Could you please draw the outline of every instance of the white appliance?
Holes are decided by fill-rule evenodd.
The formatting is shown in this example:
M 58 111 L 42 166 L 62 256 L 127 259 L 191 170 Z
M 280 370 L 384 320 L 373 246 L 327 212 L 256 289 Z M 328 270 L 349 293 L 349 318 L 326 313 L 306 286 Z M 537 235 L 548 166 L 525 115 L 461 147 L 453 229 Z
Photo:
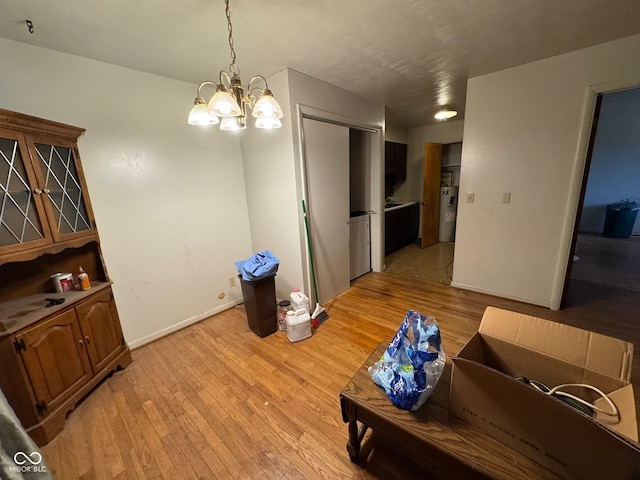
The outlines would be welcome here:
M 352 280 L 365 274 L 371 271 L 370 239 L 370 215 L 366 213 L 358 216 L 351 217 L 349 222 L 350 226 L 350 279 Z
M 446 186 L 441 188 L 439 228 L 439 242 L 453 242 L 455 237 L 455 230 L 458 194 L 458 186 Z

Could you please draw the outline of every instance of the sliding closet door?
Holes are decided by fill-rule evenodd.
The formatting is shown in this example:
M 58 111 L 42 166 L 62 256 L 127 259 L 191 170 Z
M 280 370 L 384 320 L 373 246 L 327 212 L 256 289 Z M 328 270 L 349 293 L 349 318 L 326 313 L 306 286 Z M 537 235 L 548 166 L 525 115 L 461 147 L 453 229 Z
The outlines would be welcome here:
M 308 218 L 310 223 L 312 246 L 318 286 L 319 302 L 324 303 L 350 287 L 349 222 L 349 128 L 305 118 L 303 122 L 305 150 L 305 163 L 307 175 Z

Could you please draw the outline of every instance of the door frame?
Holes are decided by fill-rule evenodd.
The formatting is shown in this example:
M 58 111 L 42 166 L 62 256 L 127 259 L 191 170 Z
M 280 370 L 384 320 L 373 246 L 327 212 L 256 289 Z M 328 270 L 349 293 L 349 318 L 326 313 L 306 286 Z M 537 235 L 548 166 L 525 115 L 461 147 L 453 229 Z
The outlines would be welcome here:
M 300 206 L 302 201 L 308 202 L 308 181 L 306 169 L 306 149 L 303 124 L 303 118 L 339 125 L 369 133 L 370 169 L 369 181 L 371 185 L 369 201 L 372 210 L 371 221 L 371 269 L 376 272 L 381 272 L 384 261 L 384 169 L 383 156 L 384 142 L 383 127 L 378 125 L 370 124 L 357 119 L 302 104 L 296 104 L 297 115 L 298 159 L 295 166 L 296 170 L 297 200 Z M 311 293 L 310 298 L 314 297 L 304 219 L 301 208 L 298 208 L 299 218 L 300 249 L 303 254 L 302 265 L 305 291 Z
M 634 88 L 640 87 L 640 78 L 629 78 L 624 80 L 611 82 L 587 88 L 585 94 L 584 112 L 579 136 L 576 160 L 572 177 L 569 186 L 569 202 L 565 215 L 565 228 L 562 233 L 559 252 L 549 306 L 550 310 L 560 310 L 563 305 L 568 287 L 575 248 L 575 244 L 584 197 L 584 189 L 588 178 L 589 156 L 589 150 L 593 132 L 594 116 L 596 109 L 599 95 Z
M 602 102 L 602 93 L 598 93 L 596 97 L 590 136 L 587 151 L 583 173 L 582 183 L 579 196 L 574 225 L 573 233 L 567 265 L 559 308 L 560 309 L 564 308 L 567 298 L 573 263 L 578 240 L 580 220 L 582 215 L 584 200 L 588 183 L 590 169 L 600 113 Z

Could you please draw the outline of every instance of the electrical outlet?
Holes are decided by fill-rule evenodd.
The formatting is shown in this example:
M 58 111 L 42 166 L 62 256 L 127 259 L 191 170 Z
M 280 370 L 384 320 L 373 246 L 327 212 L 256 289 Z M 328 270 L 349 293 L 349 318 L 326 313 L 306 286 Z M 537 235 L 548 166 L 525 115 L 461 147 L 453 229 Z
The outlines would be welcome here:
M 474 203 L 475 198 L 475 194 L 473 193 L 467 193 L 466 202 L 469 203 Z
M 229 286 L 232 287 L 236 286 L 236 278 L 232 276 L 233 277 L 229 277 L 228 282 L 229 280 Z
M 511 200 L 511 192 L 503 192 L 502 199 L 502 203 L 507 204 L 509 204 Z

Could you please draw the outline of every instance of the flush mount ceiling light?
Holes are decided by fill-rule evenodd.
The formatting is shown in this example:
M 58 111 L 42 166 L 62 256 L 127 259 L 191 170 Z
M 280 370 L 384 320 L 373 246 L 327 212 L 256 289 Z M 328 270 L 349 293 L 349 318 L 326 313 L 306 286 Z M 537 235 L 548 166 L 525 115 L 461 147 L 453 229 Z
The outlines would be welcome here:
M 236 55 L 233 44 L 232 29 L 229 6 L 229 0 L 225 0 L 225 6 L 229 35 L 229 45 L 231 53 L 232 62 L 229 66 L 229 74 L 225 71 L 220 71 L 218 83 L 211 81 L 203 81 L 198 87 L 195 101 L 188 118 L 188 124 L 193 125 L 206 126 L 220 124 L 220 130 L 241 130 L 246 129 L 247 107 L 251 108 L 256 128 L 271 129 L 280 128 L 282 125 L 280 120 L 283 116 L 282 109 L 274 98 L 265 78 L 260 75 L 253 76 L 247 85 L 246 94 L 242 86 L 239 68 L 236 64 Z M 201 89 L 206 85 L 215 86 L 215 93 L 207 103 L 201 94 Z M 264 83 L 264 88 L 259 87 L 259 83 Z M 259 94 L 259 99 L 254 95 Z
M 433 116 L 438 120 L 442 120 L 445 121 L 457 115 L 457 111 L 448 109 L 443 109 L 439 111 Z

